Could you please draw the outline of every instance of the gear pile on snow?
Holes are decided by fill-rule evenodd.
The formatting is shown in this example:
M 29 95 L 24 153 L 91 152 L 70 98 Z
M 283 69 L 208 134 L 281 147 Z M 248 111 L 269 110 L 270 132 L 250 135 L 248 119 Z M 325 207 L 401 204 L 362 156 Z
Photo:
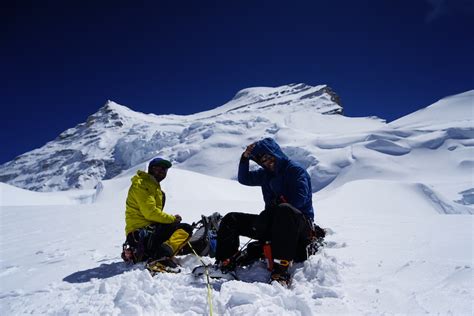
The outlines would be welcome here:
M 217 242 L 217 233 L 222 217 L 221 213 L 215 212 L 209 216 L 201 215 L 201 220 L 196 223 L 193 223 L 194 231 L 189 241 L 191 247 L 187 244 L 182 248 L 178 255 L 184 255 L 193 253 L 193 249 L 199 256 L 208 256 L 214 259 L 215 255 Z

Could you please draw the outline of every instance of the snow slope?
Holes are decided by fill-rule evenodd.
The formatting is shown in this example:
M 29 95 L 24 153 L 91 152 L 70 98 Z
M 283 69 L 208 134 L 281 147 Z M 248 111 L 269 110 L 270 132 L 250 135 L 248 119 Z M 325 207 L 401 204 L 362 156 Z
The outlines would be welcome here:
M 202 213 L 238 211 L 257 213 L 264 207 L 259 188 L 245 187 L 234 181 L 240 153 L 252 139 L 272 135 L 289 155 L 306 167 L 312 177 L 317 223 L 328 228 L 327 247 L 304 263 L 293 266 L 294 282 L 290 290 L 261 282 L 268 272 L 260 265 L 252 266 L 244 281 L 214 282 L 212 296 L 214 314 L 231 315 L 313 315 L 317 314 L 376 315 L 412 314 L 473 315 L 474 183 L 473 91 L 462 94 L 444 99 L 427 108 L 388 124 L 376 119 L 327 116 L 311 112 L 266 110 L 264 119 L 271 132 L 262 132 L 261 127 L 246 130 L 232 124 L 247 117 L 231 110 L 223 124 L 204 123 L 188 131 L 191 136 L 182 143 L 161 149 L 161 155 L 172 156 L 175 150 L 195 146 L 197 152 L 172 168 L 162 185 L 167 194 L 167 212 L 181 214 L 186 222 L 197 221 Z M 139 169 L 145 169 L 146 163 L 139 162 L 112 179 L 103 181 L 93 190 L 74 190 L 62 192 L 29 192 L 2 183 L 0 187 L 0 315 L 40 314 L 135 315 L 201 315 L 210 313 L 205 282 L 188 274 L 200 262 L 192 255 L 180 257 L 185 272 L 178 275 L 162 274 L 152 279 L 142 266 L 126 267 L 119 257 L 124 236 L 124 203 L 131 177 Z M 206 142 L 199 141 L 207 133 L 211 134 Z M 264 109 L 252 109 L 261 115 Z
M 439 128 L 439 125 L 449 125 L 449 127 L 472 127 L 472 121 L 474 118 L 474 89 L 463 93 L 447 97 L 427 107 L 390 123 L 390 125 L 398 127 L 405 127 L 425 129 L 430 129 Z

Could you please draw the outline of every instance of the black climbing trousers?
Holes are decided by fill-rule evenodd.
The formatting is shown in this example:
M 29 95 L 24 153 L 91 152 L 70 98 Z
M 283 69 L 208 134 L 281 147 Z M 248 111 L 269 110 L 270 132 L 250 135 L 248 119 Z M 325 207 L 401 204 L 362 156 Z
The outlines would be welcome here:
M 223 260 L 231 257 L 239 250 L 239 236 L 244 236 L 264 242 L 271 242 L 273 258 L 279 259 L 292 260 L 299 262 L 303 261 L 307 259 L 306 248 L 310 241 L 311 228 L 310 227 L 310 222 L 300 211 L 289 204 L 285 203 L 265 210 L 258 215 L 234 212 L 226 214 L 223 218 L 219 227 L 217 238 L 216 260 Z
M 133 232 L 129 233 L 127 237 L 127 241 L 131 247 L 139 248 L 143 255 L 143 260 L 150 258 L 156 258 L 157 254 L 160 249 L 161 244 L 170 238 L 173 233 L 178 229 L 182 229 L 188 233 L 191 237 L 193 229 L 191 225 L 184 223 L 174 223 L 168 224 L 156 223 L 140 229 L 138 229 Z

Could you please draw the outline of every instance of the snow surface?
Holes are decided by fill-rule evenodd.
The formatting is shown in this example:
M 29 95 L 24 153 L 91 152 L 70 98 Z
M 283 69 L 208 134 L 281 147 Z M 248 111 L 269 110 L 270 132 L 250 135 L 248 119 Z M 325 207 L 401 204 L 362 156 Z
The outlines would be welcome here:
M 473 90 L 460 95 L 446 98 L 425 109 L 388 124 L 376 119 L 329 116 L 311 112 L 289 111 L 273 108 L 265 113 L 266 126 L 277 126 L 271 134 L 291 157 L 305 166 L 312 177 L 317 222 L 328 229 L 327 246 L 304 263 L 293 266 L 294 281 L 290 289 L 262 282 L 269 274 L 260 263 L 242 272 L 244 281 L 213 282 L 212 298 L 214 315 L 314 315 L 318 314 L 379 315 L 408 314 L 470 315 L 474 314 L 473 263 L 474 239 L 474 179 Z M 121 262 L 120 255 L 124 234 L 124 204 L 131 177 L 138 169 L 145 169 L 146 163 L 139 162 L 112 179 L 103 181 L 95 190 L 73 190 L 62 192 L 30 192 L 0 182 L 0 315 L 42 314 L 59 315 L 77 314 L 96 315 L 209 315 L 205 280 L 191 277 L 190 272 L 200 262 L 192 255 L 180 257 L 184 270 L 181 274 L 161 274 L 153 278 L 139 265 L 128 267 Z M 260 128 L 244 130 L 232 124 L 249 116 L 230 111 L 224 124 L 203 123 L 190 128 L 185 143 L 171 146 L 195 153 L 172 168 L 162 185 L 168 196 L 166 210 L 172 214 L 179 213 L 187 223 L 216 211 L 223 214 L 233 211 L 258 213 L 263 207 L 260 188 L 241 186 L 234 180 L 240 154 L 250 140 L 263 136 Z M 193 137 L 203 138 L 208 133 L 212 142 L 193 141 Z M 160 154 L 171 154 L 172 150 L 164 145 Z M 242 133 L 237 137 L 233 136 L 237 128 Z M 263 109 L 252 109 L 260 116 Z

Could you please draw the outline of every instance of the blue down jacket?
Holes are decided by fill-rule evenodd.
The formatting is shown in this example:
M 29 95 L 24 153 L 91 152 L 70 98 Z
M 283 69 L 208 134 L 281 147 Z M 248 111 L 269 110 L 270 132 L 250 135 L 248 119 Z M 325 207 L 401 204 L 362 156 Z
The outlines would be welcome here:
M 306 170 L 301 166 L 295 162 L 291 161 L 282 151 L 278 144 L 272 138 L 266 138 L 257 142 L 251 153 L 250 158 L 258 163 L 257 158 L 266 153 L 276 157 L 275 173 L 263 168 L 252 171 L 249 170 L 249 160 L 242 156 L 239 166 L 238 177 L 239 183 L 249 186 L 261 186 L 266 209 L 267 208 L 285 202 L 290 204 L 301 211 L 306 217 L 312 221 L 314 220 L 314 213 L 312 203 L 312 191 L 310 177 Z

